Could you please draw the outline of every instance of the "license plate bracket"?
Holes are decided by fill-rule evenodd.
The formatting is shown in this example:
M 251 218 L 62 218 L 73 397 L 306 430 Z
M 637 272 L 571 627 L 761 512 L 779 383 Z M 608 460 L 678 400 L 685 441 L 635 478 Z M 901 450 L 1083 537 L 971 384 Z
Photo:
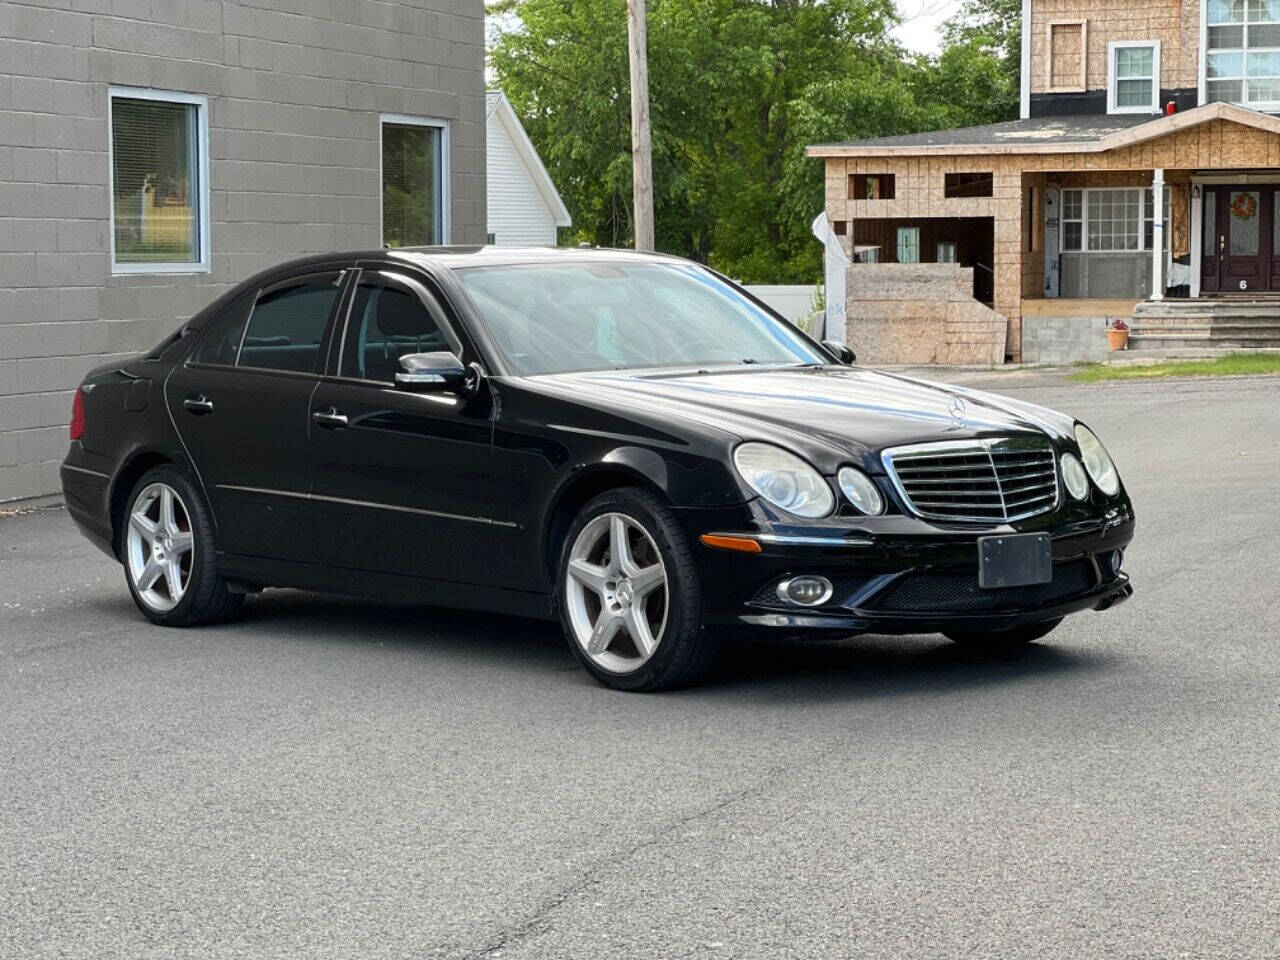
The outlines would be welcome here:
M 1052 544 L 1048 534 L 1015 534 L 1009 535 L 979 537 L 978 542 L 979 564 L 978 582 L 981 589 L 994 589 L 1041 584 L 1052 582 Z

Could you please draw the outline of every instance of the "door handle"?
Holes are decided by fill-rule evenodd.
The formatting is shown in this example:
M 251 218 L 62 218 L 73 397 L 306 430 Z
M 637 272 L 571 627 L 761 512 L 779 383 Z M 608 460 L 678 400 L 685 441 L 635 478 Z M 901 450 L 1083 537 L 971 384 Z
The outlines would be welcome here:
M 313 419 L 318 425 L 327 429 L 339 430 L 348 426 L 349 422 L 348 417 L 331 407 L 327 410 L 317 410 L 313 412 Z
M 202 394 L 195 397 L 188 397 L 183 400 L 183 405 L 186 410 L 192 414 L 202 416 L 213 412 L 214 406 L 212 401 Z

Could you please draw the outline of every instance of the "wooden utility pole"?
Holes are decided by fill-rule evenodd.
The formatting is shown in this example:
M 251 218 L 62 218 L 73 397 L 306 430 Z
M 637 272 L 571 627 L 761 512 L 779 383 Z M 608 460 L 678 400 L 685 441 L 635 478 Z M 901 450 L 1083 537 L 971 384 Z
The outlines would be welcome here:
M 647 62 L 646 0 L 627 0 L 631 93 L 633 176 L 634 243 L 636 250 L 650 251 L 654 249 L 654 223 Z

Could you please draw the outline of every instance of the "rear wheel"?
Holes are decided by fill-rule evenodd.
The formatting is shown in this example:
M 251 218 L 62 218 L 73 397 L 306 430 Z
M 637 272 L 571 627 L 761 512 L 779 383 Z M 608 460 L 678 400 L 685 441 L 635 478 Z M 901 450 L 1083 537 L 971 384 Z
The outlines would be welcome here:
M 150 471 L 139 480 L 128 500 L 122 542 L 122 557 L 129 589 L 140 610 L 155 623 L 170 626 L 191 626 L 225 619 L 239 609 L 244 596 L 230 592 L 225 581 L 217 574 L 211 517 L 195 486 L 176 467 L 164 466 Z
M 1016 648 L 1036 641 L 1048 634 L 1061 623 L 1063 618 L 1051 620 L 1002 631 L 948 631 L 944 633 L 947 638 L 958 644 L 975 649 L 998 650 Z
M 688 685 L 704 675 L 714 658 L 714 642 L 702 628 L 698 576 L 687 536 L 669 505 L 649 492 L 631 487 L 606 492 L 589 503 L 577 517 L 566 538 L 559 563 L 557 599 L 563 624 L 570 646 L 580 663 L 601 683 L 619 690 L 650 691 Z

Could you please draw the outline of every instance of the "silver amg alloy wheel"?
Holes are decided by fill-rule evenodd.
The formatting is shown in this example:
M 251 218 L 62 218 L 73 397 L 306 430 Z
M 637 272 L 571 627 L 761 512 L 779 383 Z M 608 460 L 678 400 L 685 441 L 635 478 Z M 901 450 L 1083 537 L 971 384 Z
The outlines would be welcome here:
M 130 578 L 142 603 L 152 610 L 163 613 L 172 609 L 180 602 L 187 589 L 192 567 L 193 536 L 190 518 L 186 507 L 177 491 L 166 483 L 156 482 L 146 486 L 135 499 L 130 513 L 126 544 L 126 562 Z
M 582 528 L 572 546 L 566 568 L 565 594 L 568 615 L 574 639 L 589 658 L 602 669 L 615 673 L 628 673 L 644 665 L 656 651 L 666 625 L 668 602 L 667 573 L 660 553 L 652 537 L 637 520 L 618 511 L 599 515 Z

